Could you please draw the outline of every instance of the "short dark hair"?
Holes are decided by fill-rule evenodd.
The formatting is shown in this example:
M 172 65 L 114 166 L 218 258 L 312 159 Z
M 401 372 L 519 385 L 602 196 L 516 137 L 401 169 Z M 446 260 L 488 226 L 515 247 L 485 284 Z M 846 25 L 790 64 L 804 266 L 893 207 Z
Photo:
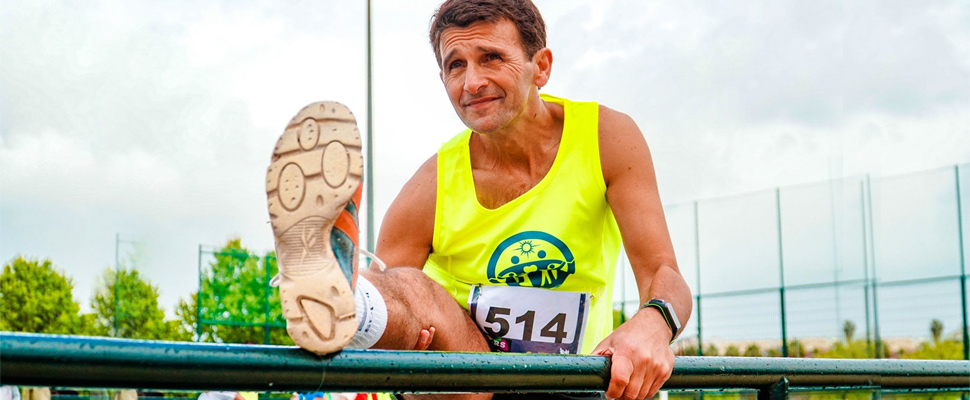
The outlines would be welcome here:
M 476 22 L 485 21 L 494 23 L 506 18 L 515 24 L 525 53 L 530 59 L 538 51 L 546 46 L 546 27 L 539 11 L 530 0 L 447 0 L 439 6 L 432 18 L 430 30 L 430 39 L 439 67 L 442 61 L 439 47 L 442 33 L 445 29 L 454 27 L 465 28 Z

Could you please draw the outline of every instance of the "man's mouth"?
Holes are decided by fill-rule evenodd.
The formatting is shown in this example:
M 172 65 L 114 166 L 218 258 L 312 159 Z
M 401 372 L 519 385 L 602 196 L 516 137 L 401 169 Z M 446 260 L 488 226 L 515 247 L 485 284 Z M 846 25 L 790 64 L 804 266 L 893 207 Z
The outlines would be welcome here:
M 494 100 L 498 100 L 498 97 L 492 96 L 482 97 L 478 98 L 465 102 L 464 107 L 476 107 L 484 105 Z

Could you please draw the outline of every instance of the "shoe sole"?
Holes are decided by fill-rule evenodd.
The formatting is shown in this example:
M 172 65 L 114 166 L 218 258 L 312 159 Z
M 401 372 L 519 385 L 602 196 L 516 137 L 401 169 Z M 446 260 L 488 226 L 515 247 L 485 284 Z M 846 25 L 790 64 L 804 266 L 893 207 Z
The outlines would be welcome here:
M 332 250 L 330 236 L 334 222 L 358 189 L 363 171 L 360 135 L 353 115 L 347 107 L 337 102 L 320 102 L 307 105 L 290 121 L 277 143 L 267 173 L 266 187 L 269 213 L 276 242 L 278 265 L 281 271 L 279 285 L 282 309 L 289 335 L 300 347 L 319 354 L 328 354 L 342 349 L 353 337 L 357 328 L 353 291 Z

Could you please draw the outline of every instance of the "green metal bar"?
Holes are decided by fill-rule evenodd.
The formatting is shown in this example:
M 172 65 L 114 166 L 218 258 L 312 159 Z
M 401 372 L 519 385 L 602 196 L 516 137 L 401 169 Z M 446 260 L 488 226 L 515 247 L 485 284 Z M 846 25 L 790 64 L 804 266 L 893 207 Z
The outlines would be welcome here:
M 198 390 L 212 389 L 294 391 L 488 392 L 550 392 L 603 390 L 608 386 L 610 365 L 606 357 L 593 356 L 357 350 L 346 350 L 334 355 L 318 356 L 293 347 L 149 341 L 0 332 L 0 372 L 5 384 L 74 387 L 100 387 Z M 787 377 L 790 387 L 837 387 L 922 389 L 937 388 L 966 388 L 970 378 L 970 361 L 789 359 L 781 358 L 702 357 L 677 357 L 671 380 L 664 385 L 665 389 L 732 388 L 765 389 Z
M 846 280 L 837 282 L 829 282 L 789 285 L 785 285 L 786 291 L 835 287 L 864 285 L 871 283 L 871 279 Z M 948 281 L 961 279 L 962 275 L 950 275 L 938 277 L 893 281 L 879 281 L 879 286 L 885 287 Z M 781 286 L 773 287 L 709 293 L 700 296 L 704 298 L 712 298 L 731 297 L 743 295 L 766 294 L 777 292 Z
M 400 391 L 413 392 L 500 391 L 583 391 L 602 390 L 608 383 L 609 362 L 603 357 L 376 351 L 347 350 L 332 356 L 318 356 L 294 347 L 165 342 L 49 335 L 0 333 L 0 372 L 6 384 L 82 387 L 100 387 L 205 390 L 215 389 L 293 391 Z
M 780 188 L 776 188 L 775 192 L 776 202 L 776 217 L 777 225 L 779 274 L 780 280 L 779 294 L 780 304 L 781 331 L 782 347 L 782 356 L 787 358 L 789 354 L 788 349 L 787 332 L 786 315 L 785 292 L 784 265 L 781 208 Z M 785 392 L 785 397 L 787 397 L 787 386 Z
M 892 281 L 881 281 L 877 284 L 881 287 L 902 286 L 906 286 L 914 284 L 929 283 L 957 280 L 961 279 L 961 275 L 951 275 L 947 276 L 944 276 L 929 278 L 912 279 L 908 280 Z
M 858 280 L 845 280 L 837 282 L 829 282 L 813 283 L 790 285 L 785 285 L 786 291 L 808 289 L 814 289 L 831 287 L 865 285 L 866 279 L 860 279 Z M 779 287 L 762 288 L 709 293 L 702 296 L 708 298 L 727 297 L 742 295 L 760 294 L 771 293 L 778 291 Z M 945 277 L 947 279 L 956 279 L 957 276 Z
M 786 291 L 809 289 L 813 289 L 833 287 L 852 286 L 858 286 L 865 285 L 866 281 L 865 279 L 856 279 L 854 280 L 842 280 L 834 282 L 828 282 L 812 283 L 802 284 L 786 285 Z
M 963 354 L 964 360 L 970 360 L 970 332 L 967 331 L 970 329 L 970 323 L 968 323 L 967 286 L 967 279 L 965 261 L 965 246 L 963 233 L 962 214 L 961 184 L 960 176 L 959 165 L 954 166 L 956 185 L 957 218 L 959 241 L 959 248 L 961 271 L 961 278 L 960 283 L 961 287 L 962 323 Z

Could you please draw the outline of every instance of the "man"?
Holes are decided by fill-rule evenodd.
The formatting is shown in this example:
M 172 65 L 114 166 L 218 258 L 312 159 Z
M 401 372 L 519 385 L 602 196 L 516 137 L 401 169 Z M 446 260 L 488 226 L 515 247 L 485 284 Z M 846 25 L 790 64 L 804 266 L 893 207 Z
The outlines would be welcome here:
M 379 236 L 376 254 L 394 268 L 357 271 L 357 209 L 362 169 L 359 137 L 351 112 L 337 103 L 315 103 L 300 111 L 279 140 L 268 172 L 267 190 L 281 273 L 277 279 L 289 334 L 300 347 L 324 354 L 344 348 L 423 349 L 454 351 L 556 351 L 612 356 L 612 377 L 606 398 L 642 399 L 653 395 L 670 375 L 674 358 L 669 345 L 691 313 L 691 294 L 678 270 L 667 230 L 648 148 L 636 124 L 627 115 L 593 103 L 581 103 L 538 94 L 551 77 L 552 53 L 545 45 L 545 27 L 537 8 L 528 0 L 447 0 L 436 13 L 429 33 L 445 89 L 460 119 L 470 128 L 450 141 L 420 167 L 389 208 Z M 612 284 L 621 237 L 632 266 L 644 307 L 622 326 L 610 333 Z

